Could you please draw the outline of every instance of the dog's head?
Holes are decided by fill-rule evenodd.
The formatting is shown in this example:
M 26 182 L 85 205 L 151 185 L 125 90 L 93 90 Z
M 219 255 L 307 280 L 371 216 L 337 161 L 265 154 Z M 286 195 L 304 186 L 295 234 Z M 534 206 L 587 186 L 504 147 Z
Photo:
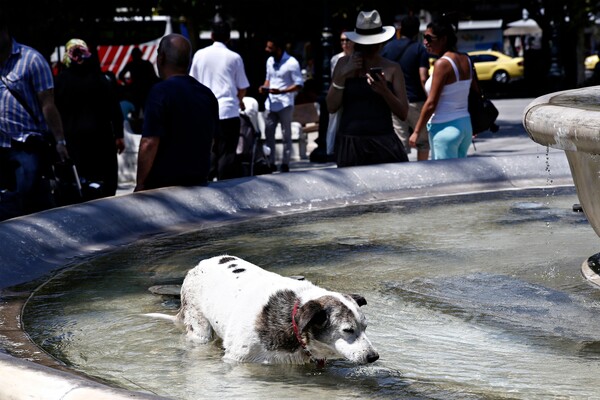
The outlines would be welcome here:
M 378 359 L 379 355 L 366 335 L 367 320 L 359 307 L 366 304 L 366 300 L 361 295 L 343 295 L 327 295 L 308 301 L 299 308 L 296 315 L 296 321 L 300 332 L 305 333 L 307 348 L 315 358 L 322 359 L 345 358 L 355 363 L 362 364 L 372 363 Z

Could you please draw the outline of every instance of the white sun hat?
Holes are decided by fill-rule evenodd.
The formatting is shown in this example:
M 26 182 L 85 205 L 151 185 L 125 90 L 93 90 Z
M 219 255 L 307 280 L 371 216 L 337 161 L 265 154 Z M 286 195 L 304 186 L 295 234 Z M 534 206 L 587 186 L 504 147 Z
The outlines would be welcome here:
M 345 32 L 348 39 L 355 43 L 366 45 L 379 44 L 387 41 L 395 35 L 396 29 L 392 26 L 382 26 L 381 18 L 377 10 L 371 11 L 361 11 L 357 17 L 356 26 L 354 31 L 349 31 Z

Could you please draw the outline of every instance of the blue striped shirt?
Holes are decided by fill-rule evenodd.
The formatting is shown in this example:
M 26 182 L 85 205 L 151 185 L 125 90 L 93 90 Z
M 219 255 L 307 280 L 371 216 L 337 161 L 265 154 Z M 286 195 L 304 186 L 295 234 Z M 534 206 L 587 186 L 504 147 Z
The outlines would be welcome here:
M 10 140 L 24 141 L 29 134 L 50 131 L 44 119 L 37 97 L 37 93 L 53 88 L 54 84 L 52 72 L 47 61 L 39 52 L 32 48 L 18 43 L 13 38 L 12 51 L 4 65 L 0 65 L 0 73 L 3 77 L 0 81 L 0 147 L 10 147 Z M 11 90 L 18 92 L 27 103 L 37 117 L 35 120 L 14 96 L 7 89 L 6 84 L 10 86 Z

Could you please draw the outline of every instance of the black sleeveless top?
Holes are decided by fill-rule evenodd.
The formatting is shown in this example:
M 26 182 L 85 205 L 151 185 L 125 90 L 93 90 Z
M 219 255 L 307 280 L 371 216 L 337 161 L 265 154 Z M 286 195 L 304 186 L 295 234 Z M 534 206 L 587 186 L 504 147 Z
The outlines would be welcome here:
M 376 136 L 388 134 L 395 134 L 393 128 L 391 110 L 383 98 L 372 90 L 365 77 L 359 78 L 346 78 L 343 99 L 343 110 L 339 128 L 339 135 L 366 136 Z M 386 83 L 392 89 L 390 81 Z
M 383 97 L 373 91 L 365 78 L 346 78 L 342 105 L 343 109 L 336 141 L 337 165 L 341 167 L 399 162 L 407 162 L 408 158 L 402 143 L 393 128 L 392 119 L 392 112 Z

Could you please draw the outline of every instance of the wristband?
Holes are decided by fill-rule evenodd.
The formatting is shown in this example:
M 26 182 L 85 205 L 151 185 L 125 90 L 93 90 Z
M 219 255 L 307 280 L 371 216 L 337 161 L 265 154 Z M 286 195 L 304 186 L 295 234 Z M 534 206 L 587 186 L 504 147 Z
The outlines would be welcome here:
M 56 141 L 57 145 L 61 145 L 66 146 L 66 140 L 64 139 L 60 139 L 62 140 L 58 140 L 57 143 Z
M 332 82 L 332 86 L 336 89 L 340 90 L 344 90 L 345 88 L 345 86 L 343 86 L 339 85 L 334 82 Z

